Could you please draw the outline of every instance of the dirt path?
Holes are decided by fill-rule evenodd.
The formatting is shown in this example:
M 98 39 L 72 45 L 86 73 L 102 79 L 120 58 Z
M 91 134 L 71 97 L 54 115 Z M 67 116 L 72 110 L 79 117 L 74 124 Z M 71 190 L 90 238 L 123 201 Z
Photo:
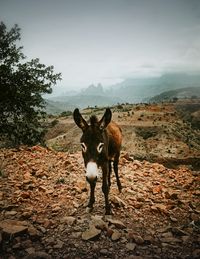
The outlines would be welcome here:
M 132 259 L 153 258 L 200 258 L 200 205 L 199 201 L 200 191 L 200 176 L 199 171 L 191 171 L 184 166 L 177 169 L 167 169 L 162 165 L 145 161 L 141 162 L 131 159 L 128 154 L 123 153 L 120 162 L 120 174 L 123 190 L 121 194 L 118 193 L 116 182 L 113 174 L 110 195 L 113 211 L 113 216 L 104 217 L 104 202 L 101 190 L 101 180 L 97 183 L 95 208 L 92 213 L 86 212 L 85 205 L 87 203 L 89 188 L 85 181 L 82 159 L 80 153 L 68 154 L 45 149 L 38 146 L 30 148 L 22 148 L 18 150 L 0 149 L 0 156 L 0 243 L 1 247 L 0 258 L 128 258 Z

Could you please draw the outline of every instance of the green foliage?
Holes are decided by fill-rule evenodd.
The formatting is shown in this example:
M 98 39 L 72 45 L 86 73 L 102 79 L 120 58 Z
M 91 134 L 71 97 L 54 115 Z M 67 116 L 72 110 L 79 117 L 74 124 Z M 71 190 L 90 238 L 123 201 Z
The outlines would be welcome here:
M 55 119 L 51 122 L 51 127 L 52 127 L 56 126 L 59 122 L 59 120 Z
M 56 84 L 57 80 L 61 80 L 61 74 L 54 74 L 53 66 L 46 66 L 40 63 L 38 58 L 32 60 L 28 62 L 25 62 L 25 56 L 21 51 L 23 47 L 17 47 L 17 43 L 20 39 L 20 28 L 16 24 L 9 32 L 2 21 L 0 24 L 0 134 L 8 137 L 14 145 L 24 144 L 33 145 L 42 141 L 44 134 L 43 120 L 46 115 L 44 111 L 45 103 L 42 97 L 42 94 L 52 92 L 52 86 Z
M 65 111 L 61 113 L 60 116 L 63 117 L 67 117 L 72 115 L 73 114 L 72 111 Z

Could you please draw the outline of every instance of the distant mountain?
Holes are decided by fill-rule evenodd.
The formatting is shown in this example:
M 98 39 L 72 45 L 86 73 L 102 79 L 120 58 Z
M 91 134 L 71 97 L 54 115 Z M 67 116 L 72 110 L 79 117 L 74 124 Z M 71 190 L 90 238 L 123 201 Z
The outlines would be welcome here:
M 45 110 L 47 113 L 48 114 L 52 114 L 54 115 L 62 113 L 64 111 L 70 111 L 74 109 L 75 109 L 75 105 L 69 104 L 71 103 L 64 102 L 54 101 L 46 99 L 45 102 L 46 102 L 46 106 Z
M 90 95 L 100 96 L 104 96 L 105 94 L 105 93 L 101 84 L 99 84 L 96 86 L 92 84 L 91 86 L 90 84 L 90 86 L 86 88 L 81 91 L 81 95 L 88 95 L 92 96 Z
M 136 103 L 143 102 L 143 101 L 161 93 L 165 91 L 169 91 L 171 90 L 189 87 L 200 87 L 200 74 L 196 75 L 190 75 L 183 73 L 179 73 L 175 74 L 165 74 L 160 77 L 143 78 L 133 79 L 127 79 L 122 82 L 112 86 L 107 92 L 107 96 L 112 95 L 119 96 L 127 102 Z
M 47 111 L 51 111 L 52 114 L 55 109 L 56 113 L 68 110 L 72 110 L 76 107 L 83 108 L 90 106 L 111 106 L 118 103 L 136 103 L 145 102 L 156 96 L 166 92 L 191 87 L 189 88 L 195 87 L 200 88 L 200 74 L 193 75 L 189 75 L 184 73 L 178 73 L 176 74 L 164 74 L 160 77 L 138 78 L 131 78 L 127 79 L 120 83 L 113 85 L 108 88 L 103 88 L 101 84 L 96 85 L 91 85 L 84 89 L 78 92 L 75 92 L 60 96 L 48 98 L 48 102 Z M 176 95 L 173 92 L 172 95 Z
M 164 92 L 149 99 L 150 102 L 156 102 L 169 101 L 174 99 L 175 98 L 181 99 L 186 98 L 200 98 L 200 87 L 186 87 L 188 88 L 184 88 L 168 91 Z

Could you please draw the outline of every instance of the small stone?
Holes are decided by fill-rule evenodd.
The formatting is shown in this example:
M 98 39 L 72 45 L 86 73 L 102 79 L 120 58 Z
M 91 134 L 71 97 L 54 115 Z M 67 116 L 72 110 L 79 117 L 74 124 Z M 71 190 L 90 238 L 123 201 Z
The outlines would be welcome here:
M 200 258 L 200 249 L 195 249 L 192 254 L 193 258 L 196 259 Z
M 101 255 L 107 255 L 109 251 L 106 249 L 102 249 L 99 251 Z
M 172 237 L 163 237 L 165 238 L 161 238 L 161 242 L 164 243 L 168 243 L 172 244 L 181 243 L 182 241 L 182 240 Z
M 11 210 L 12 211 L 7 211 L 5 212 L 5 216 L 13 216 L 17 214 L 17 211 Z
M 121 237 L 121 233 L 119 231 L 115 230 L 114 231 L 111 237 L 112 241 L 116 241 L 120 239 Z
M 22 221 L 12 220 L 5 220 L 0 222 L 0 228 L 2 228 L 3 235 L 4 234 L 10 236 L 17 236 L 25 233 L 26 231 L 27 233 L 28 228 L 26 222 Z
M 114 232 L 114 230 L 110 228 L 108 228 L 107 231 L 107 236 L 110 237 L 111 237 Z
M 29 228 L 28 226 L 28 233 L 30 236 L 30 238 L 34 240 L 34 239 L 38 239 L 39 235 L 40 237 L 40 233 L 34 226 L 30 226 Z
M 28 192 L 22 192 L 20 196 L 24 199 L 29 199 L 30 197 L 30 193 Z
M 66 224 L 70 226 L 71 226 L 76 222 L 76 218 L 71 216 L 66 216 L 60 219 L 60 221 L 61 223 Z
M 63 246 L 64 244 L 65 243 L 60 240 L 58 240 L 56 244 L 54 246 L 55 249 L 61 249 Z
M 30 247 L 24 250 L 29 254 L 31 254 L 35 253 L 35 248 L 34 247 Z
M 133 232 L 129 232 L 128 235 L 128 239 L 134 242 L 139 245 L 142 245 L 144 243 L 144 239 L 138 234 Z
M 113 196 L 111 199 L 111 202 L 117 207 L 127 207 L 127 205 L 122 199 L 117 196 Z
M 170 220 L 173 222 L 178 222 L 177 218 L 176 218 L 172 216 L 170 216 Z
M 39 225 L 37 228 L 44 234 L 45 234 L 47 230 L 46 231 L 46 227 L 45 229 L 44 227 Z
M 101 232 L 101 230 L 97 229 L 95 226 L 91 225 L 90 225 L 89 229 L 82 233 L 82 239 L 87 241 L 88 240 L 92 240 L 98 238 Z
M 102 220 L 102 217 L 100 216 L 94 215 L 96 216 L 92 216 L 91 219 L 92 219 L 91 224 L 95 226 L 97 228 L 102 230 L 106 230 L 108 228 L 108 224 Z
M 122 229 L 126 228 L 126 227 L 122 221 L 109 218 L 108 217 L 107 221 L 112 224 L 116 226 L 114 227 L 120 228 L 118 229 Z
M 48 254 L 44 252 L 36 252 L 31 254 L 30 254 L 24 257 L 23 259 L 39 259 L 37 258 L 44 259 L 52 259 L 52 257 Z
M 177 227 L 171 229 L 171 230 L 174 235 L 179 236 L 188 236 L 189 234 L 188 233 L 184 231 L 179 228 L 175 228 Z
M 32 215 L 32 211 L 26 211 L 22 213 L 21 217 L 25 219 L 27 219 L 31 217 Z
M 136 244 L 134 243 L 127 243 L 126 245 L 126 249 L 130 251 L 131 251 L 135 250 Z
M 61 207 L 59 206 L 54 206 L 56 207 L 52 208 L 52 212 L 56 213 L 61 210 Z
M 1 191 L 0 192 L 0 200 L 3 200 L 4 193 Z

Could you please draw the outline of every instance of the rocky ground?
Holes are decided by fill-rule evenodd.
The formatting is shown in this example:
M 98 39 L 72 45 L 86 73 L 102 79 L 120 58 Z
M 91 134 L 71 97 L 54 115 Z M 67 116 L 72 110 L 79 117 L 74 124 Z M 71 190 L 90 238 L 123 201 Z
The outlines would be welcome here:
M 37 146 L 31 148 L 23 147 L 19 149 L 0 149 L 0 259 L 7 258 L 11 259 L 20 258 L 124 258 L 132 259 L 169 258 L 200 258 L 200 172 L 192 170 L 184 165 L 174 169 L 169 169 L 160 164 L 134 160 L 128 152 L 122 152 L 119 168 L 123 191 L 119 195 L 114 175 L 112 177 L 112 183 L 110 194 L 113 216 L 104 216 L 104 201 L 101 189 L 101 178 L 97 184 L 95 209 L 89 214 L 85 208 L 88 197 L 89 187 L 85 181 L 83 164 L 80 152 L 71 153 L 54 151 Z

